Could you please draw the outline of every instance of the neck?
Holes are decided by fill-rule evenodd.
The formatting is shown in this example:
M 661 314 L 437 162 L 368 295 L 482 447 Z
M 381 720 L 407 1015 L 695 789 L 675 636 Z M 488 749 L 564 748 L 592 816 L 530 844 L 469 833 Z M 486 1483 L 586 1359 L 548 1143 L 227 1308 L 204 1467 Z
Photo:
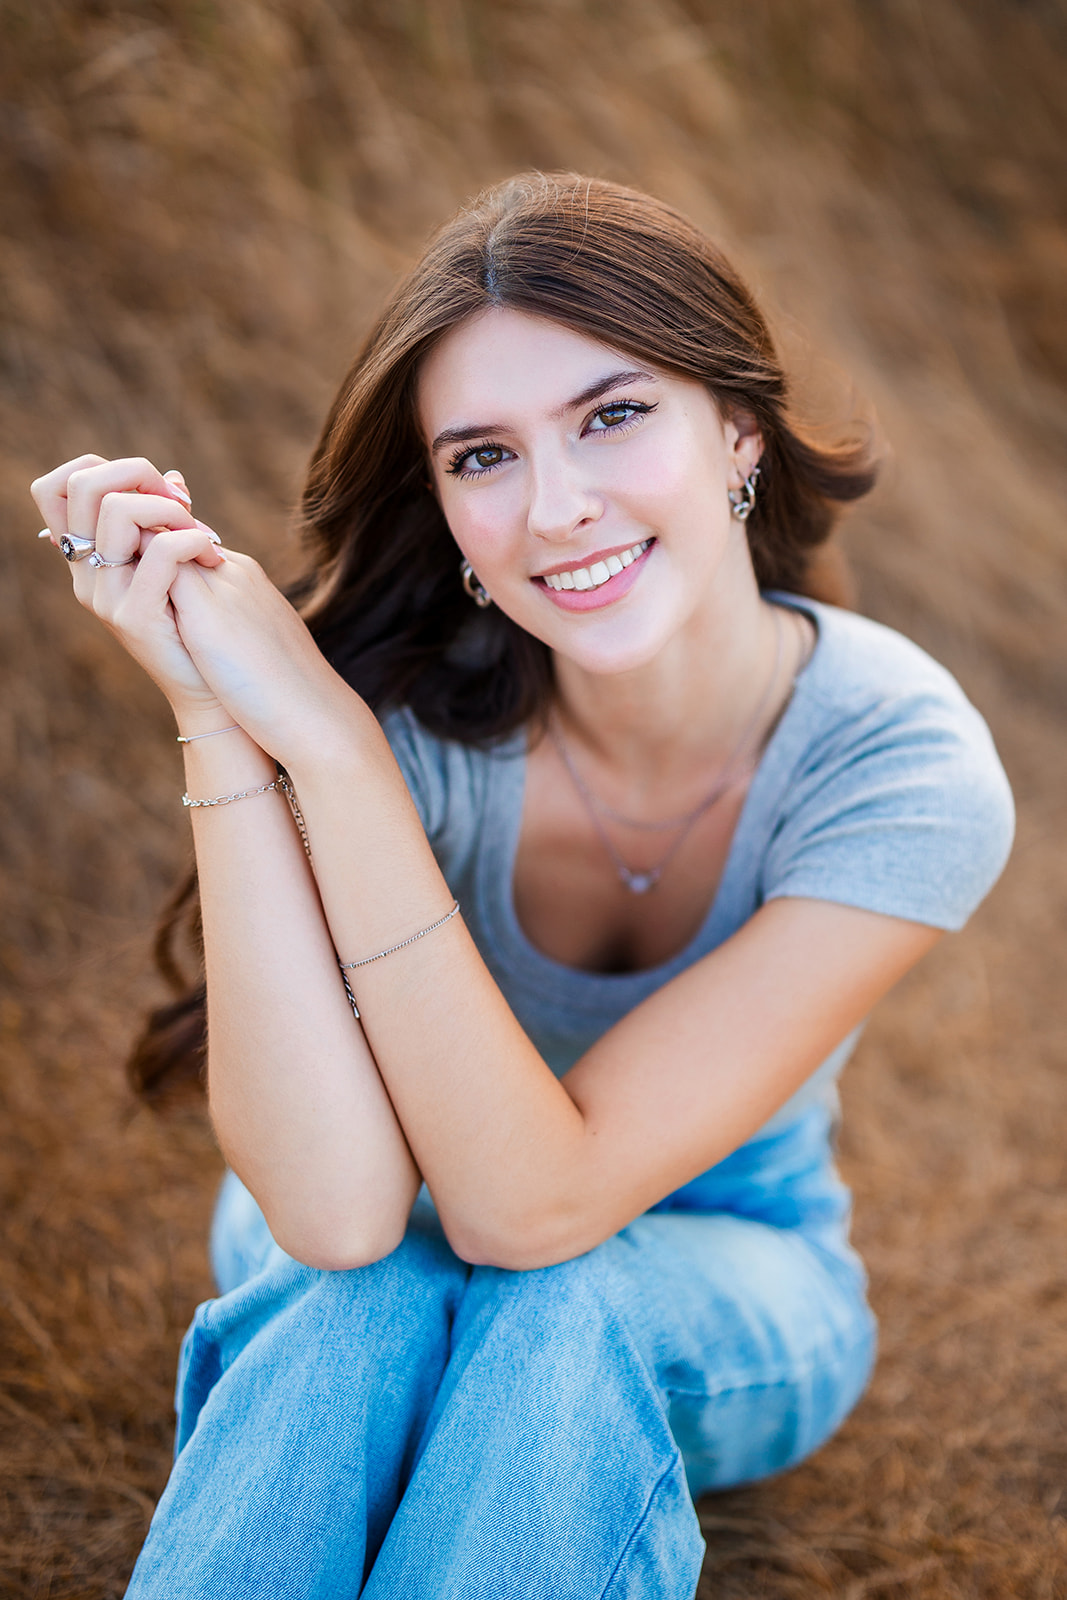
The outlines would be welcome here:
M 779 715 L 790 674 L 780 664 L 777 683 L 767 695 L 777 653 L 780 622 L 761 598 L 747 562 L 739 583 L 723 584 L 654 659 L 635 671 L 607 676 L 588 673 L 561 656 L 556 658 L 557 716 L 568 742 L 584 751 L 599 768 L 617 776 L 619 787 L 640 802 L 642 795 L 697 782 L 729 761 L 757 711 L 761 726 L 753 728 L 744 756 L 758 749 Z

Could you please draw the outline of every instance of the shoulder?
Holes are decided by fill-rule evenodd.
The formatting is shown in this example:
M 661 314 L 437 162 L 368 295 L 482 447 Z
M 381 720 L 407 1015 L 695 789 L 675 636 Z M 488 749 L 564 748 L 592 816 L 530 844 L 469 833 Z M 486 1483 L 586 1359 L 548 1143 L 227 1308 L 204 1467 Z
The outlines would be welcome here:
M 952 674 L 912 640 L 891 628 L 862 615 L 813 601 L 797 601 L 784 597 L 812 615 L 818 630 L 818 644 L 807 674 L 813 696 L 831 717 L 844 718 L 880 707 L 887 711 L 922 702 L 933 708 L 939 704 L 949 716 L 958 715 L 965 724 L 986 726 Z
M 986 723 L 951 674 L 912 641 L 872 620 L 828 606 L 789 600 L 810 611 L 820 632 L 816 652 L 797 686 L 794 723 L 795 759 L 777 831 L 775 865 L 778 875 L 767 893 L 808 893 L 821 884 L 825 896 L 946 928 L 960 927 L 1001 873 L 1011 846 L 1014 818 L 1011 792 Z
M 802 607 L 811 612 L 819 630 L 818 644 L 811 663 L 798 684 L 798 708 L 808 736 L 805 762 L 810 770 L 839 765 L 846 752 L 856 758 L 877 752 L 898 761 L 903 769 L 934 763 L 946 773 L 951 764 L 985 771 L 994 788 L 1003 793 L 1007 785 L 987 723 L 948 670 L 907 637 L 866 617 L 805 600 Z

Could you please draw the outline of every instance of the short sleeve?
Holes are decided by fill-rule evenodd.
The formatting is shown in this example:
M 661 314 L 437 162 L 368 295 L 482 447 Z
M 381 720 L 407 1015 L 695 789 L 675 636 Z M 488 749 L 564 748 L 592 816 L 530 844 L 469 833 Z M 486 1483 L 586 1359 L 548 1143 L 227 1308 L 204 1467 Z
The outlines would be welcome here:
M 435 856 L 447 879 L 454 884 L 461 882 L 474 863 L 485 824 L 492 756 L 482 749 L 437 737 L 422 725 L 408 707 L 389 711 L 380 722 L 410 793 Z M 501 751 L 524 748 L 521 737 Z
M 381 726 L 402 774 L 427 836 L 432 842 L 443 826 L 447 805 L 447 789 L 446 776 L 440 756 L 440 746 L 426 735 L 409 709 L 401 708 L 388 713 L 381 719 Z
M 761 899 L 791 896 L 824 899 L 950 930 L 960 929 L 991 888 L 1006 864 L 1013 838 L 1014 810 L 1008 782 L 983 719 L 945 673 L 950 689 L 938 686 L 886 698 L 842 717 L 807 755 L 803 770 L 796 774 L 763 863 Z

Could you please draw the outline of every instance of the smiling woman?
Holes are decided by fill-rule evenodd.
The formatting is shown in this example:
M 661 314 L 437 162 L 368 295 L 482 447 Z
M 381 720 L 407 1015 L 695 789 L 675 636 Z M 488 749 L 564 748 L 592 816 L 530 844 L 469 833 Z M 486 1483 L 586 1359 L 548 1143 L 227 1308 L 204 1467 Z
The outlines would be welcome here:
M 759 311 L 719 251 L 684 219 L 651 198 L 585 178 L 529 176 L 491 192 L 443 229 L 394 298 L 342 386 L 312 463 L 302 511 L 309 566 L 291 605 L 254 564 L 194 519 L 181 478 L 140 461 L 66 463 L 33 486 L 54 541 L 68 541 L 76 592 L 119 636 L 171 699 L 186 757 L 202 910 L 205 985 L 152 1019 L 132 1067 L 146 1093 L 202 1066 L 206 991 L 210 1112 L 228 1164 L 211 1243 L 220 1296 L 200 1307 L 182 1350 L 175 1466 L 133 1578 L 130 1595 L 430 1596 L 677 1597 L 694 1594 L 703 1553 L 692 1496 L 781 1470 L 816 1448 L 851 1409 L 870 1374 L 875 1334 L 832 1153 L 837 1078 L 869 1009 L 945 930 L 960 927 L 1001 870 L 1011 839 L 1011 798 L 983 721 L 944 671 L 903 638 L 834 606 L 816 589 L 814 553 L 873 474 L 860 446 L 814 447 L 788 413 L 786 383 Z

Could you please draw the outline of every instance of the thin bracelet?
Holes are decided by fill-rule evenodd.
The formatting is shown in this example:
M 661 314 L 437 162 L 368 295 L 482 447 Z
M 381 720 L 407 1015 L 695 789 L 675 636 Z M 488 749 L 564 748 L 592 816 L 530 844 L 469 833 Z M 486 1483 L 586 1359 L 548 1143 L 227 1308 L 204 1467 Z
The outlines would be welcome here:
M 241 731 L 240 726 L 235 724 L 223 729 L 206 732 L 191 736 L 186 736 L 178 735 L 175 741 L 182 745 L 186 745 L 201 739 L 215 736 L 232 731 Z
M 441 927 L 457 915 L 460 909 L 459 902 L 454 900 L 453 906 L 447 914 L 407 939 L 360 960 L 349 962 L 338 962 L 342 972 L 362 967 L 391 955 L 421 939 Z
M 302 842 L 307 859 L 311 863 L 312 855 L 307 828 L 289 775 L 285 768 L 276 762 L 278 769 L 278 786 L 288 802 L 291 813 Z
M 182 804 L 188 809 L 223 806 L 246 798 L 259 796 L 280 787 L 280 780 L 276 779 L 258 788 L 242 791 L 228 795 L 211 798 L 193 799 L 186 792 L 182 797 Z
M 355 996 L 350 985 L 347 974 L 342 967 L 341 974 L 342 980 L 347 998 L 350 1004 L 354 1018 L 360 1020 L 360 1014 Z

